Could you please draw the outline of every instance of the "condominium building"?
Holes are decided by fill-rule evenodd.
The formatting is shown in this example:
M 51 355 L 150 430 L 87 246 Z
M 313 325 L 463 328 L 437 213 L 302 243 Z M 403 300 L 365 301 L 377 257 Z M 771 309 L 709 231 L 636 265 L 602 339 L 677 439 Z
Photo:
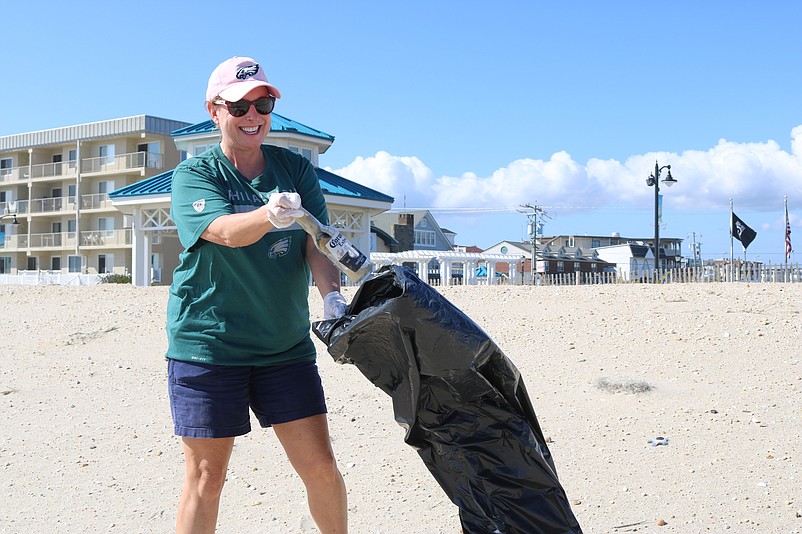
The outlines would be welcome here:
M 170 135 L 173 131 L 187 127 L 190 123 L 143 115 L 0 137 L 0 274 L 15 274 L 19 271 L 47 271 L 51 273 L 124 274 L 130 270 L 132 258 L 132 220 L 113 206 L 109 196 L 112 191 L 174 168 L 183 157 Z

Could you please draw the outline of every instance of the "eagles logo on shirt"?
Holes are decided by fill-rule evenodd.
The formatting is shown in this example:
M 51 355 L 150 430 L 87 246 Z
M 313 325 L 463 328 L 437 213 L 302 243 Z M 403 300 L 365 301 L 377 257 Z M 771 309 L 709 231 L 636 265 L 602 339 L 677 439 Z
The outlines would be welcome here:
M 195 211 L 199 213 L 203 211 L 205 208 L 205 199 L 199 199 L 192 203 L 192 206 Z
M 287 254 L 290 248 L 291 240 L 291 236 L 287 236 L 277 241 L 272 245 L 268 251 L 268 258 L 275 259 L 281 257 Z

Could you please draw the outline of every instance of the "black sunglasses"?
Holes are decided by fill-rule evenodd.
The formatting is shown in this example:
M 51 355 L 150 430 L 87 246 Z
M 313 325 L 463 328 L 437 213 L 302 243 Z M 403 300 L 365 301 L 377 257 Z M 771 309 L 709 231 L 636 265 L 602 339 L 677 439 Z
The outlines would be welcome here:
M 249 109 L 253 105 L 258 113 L 262 115 L 268 115 L 273 111 L 275 103 L 275 98 L 271 96 L 267 97 L 261 97 L 253 101 L 245 100 L 243 99 L 235 102 L 231 102 L 221 99 L 213 101 L 214 104 L 226 106 L 229 113 L 234 117 L 241 117 L 248 113 Z

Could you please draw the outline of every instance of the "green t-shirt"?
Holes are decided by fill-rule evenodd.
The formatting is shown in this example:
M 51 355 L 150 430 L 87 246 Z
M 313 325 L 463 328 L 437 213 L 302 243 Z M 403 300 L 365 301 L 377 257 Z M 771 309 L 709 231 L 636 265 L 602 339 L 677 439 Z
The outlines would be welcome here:
M 308 159 L 282 148 L 262 145 L 267 167 L 261 176 L 249 181 L 237 170 L 217 146 L 180 164 L 173 173 L 171 216 L 177 227 L 179 239 L 184 249 L 171 286 L 167 309 L 168 358 L 172 359 L 226 365 L 269 365 L 315 359 L 315 348 L 310 337 L 308 298 L 310 270 L 305 257 L 306 233 L 296 224 L 284 229 L 273 229 L 252 245 L 236 248 L 211 243 L 199 237 L 211 222 L 221 215 L 252 211 L 265 204 L 272 192 L 297 192 L 301 197 L 303 206 L 322 222 L 328 220 L 325 202 L 316 173 Z

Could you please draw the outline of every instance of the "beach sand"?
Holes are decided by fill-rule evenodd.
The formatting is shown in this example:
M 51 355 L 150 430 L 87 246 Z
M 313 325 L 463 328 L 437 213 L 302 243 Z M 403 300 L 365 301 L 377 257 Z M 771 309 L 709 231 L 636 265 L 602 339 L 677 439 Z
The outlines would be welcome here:
M 802 365 L 800 359 L 802 285 L 736 284 L 619 285 L 567 287 L 448 287 L 440 292 L 486 330 L 522 374 L 572 508 L 586 533 L 651 532 L 802 532 Z M 167 288 L 107 285 L 92 287 L 0 287 L 4 324 L 0 375 L 0 533 L 166 533 L 172 530 L 184 470 L 178 438 L 173 435 L 167 396 L 164 323 Z M 394 422 L 390 400 L 352 366 L 335 363 L 316 339 L 328 406 L 333 445 L 349 491 L 350 533 L 459 533 L 458 513 L 413 450 L 403 442 L 403 429 Z M 219 517 L 219 533 L 316 533 L 308 513 L 301 483 L 288 464 L 272 431 L 255 429 L 236 443 Z M 322 318 L 322 301 L 315 289 L 309 297 L 314 320 Z M 651 446 L 647 441 L 667 437 L 668 445 Z M 635 392 L 639 386 L 652 386 L 651 392 Z

